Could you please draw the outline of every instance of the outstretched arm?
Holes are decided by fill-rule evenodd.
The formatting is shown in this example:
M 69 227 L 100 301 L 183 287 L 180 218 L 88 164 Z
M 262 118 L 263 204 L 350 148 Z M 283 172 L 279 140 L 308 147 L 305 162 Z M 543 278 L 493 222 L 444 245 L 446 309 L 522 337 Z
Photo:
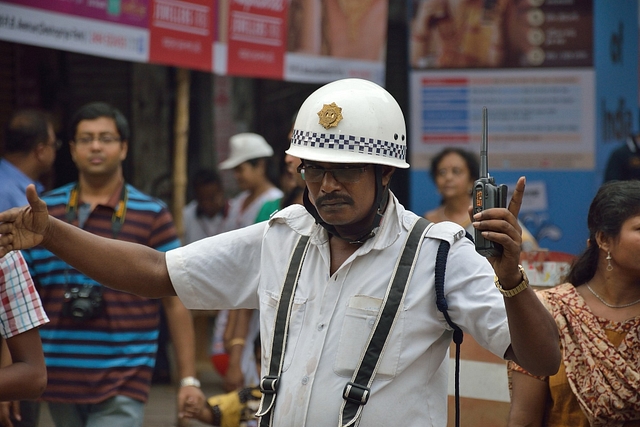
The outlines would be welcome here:
M 539 300 L 530 287 L 514 296 L 504 297 L 511 337 L 511 345 L 506 352 L 505 357 L 516 362 L 525 369 L 534 375 L 547 376 L 557 372 L 561 360 L 557 327 L 552 317 Z M 488 209 L 473 216 L 474 227 L 481 231 L 484 237 L 503 246 L 502 256 L 489 258 L 500 283 L 505 290 L 513 289 L 519 285 L 523 277 L 518 267 L 520 258 L 521 230 L 517 220 L 525 188 L 525 178 L 521 177 L 518 181 L 512 198 L 507 209 L 501 208 Z
M 14 208 L 0 213 L 0 258 L 13 250 L 26 249 L 37 245 L 41 245 L 80 271 L 102 284 L 115 289 L 147 297 L 160 297 L 176 295 L 166 267 L 164 253 L 143 245 L 100 237 L 49 216 L 45 202 L 38 198 L 34 185 L 28 185 L 26 194 L 30 205 L 20 208 Z

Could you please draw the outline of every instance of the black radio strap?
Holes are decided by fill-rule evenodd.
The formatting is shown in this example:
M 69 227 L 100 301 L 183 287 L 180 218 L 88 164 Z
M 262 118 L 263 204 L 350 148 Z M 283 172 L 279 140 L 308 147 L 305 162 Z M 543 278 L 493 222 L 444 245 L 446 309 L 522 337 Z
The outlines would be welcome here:
M 283 364 L 286 347 L 290 316 L 294 296 L 297 286 L 303 260 L 309 245 L 309 236 L 301 236 L 291 257 L 288 270 L 277 307 L 271 353 L 271 358 L 267 374 L 260 382 L 260 388 L 262 396 L 256 416 L 261 418 L 260 427 L 267 427 L 271 425 L 273 417 L 276 395 Z
M 410 281 L 422 242 L 429 227 L 432 223 L 423 218 L 419 218 L 408 235 L 403 251 L 398 259 L 395 270 L 389 284 L 383 303 L 383 308 L 379 313 L 368 340 L 365 351 L 352 377 L 351 381 L 347 383 L 343 391 L 344 401 L 340 410 L 339 427 L 358 426 L 363 407 L 367 402 L 370 395 L 370 388 L 378 368 L 381 357 L 386 347 L 387 339 L 392 329 L 398 314 L 398 310 L 406 294 L 407 284 Z
M 454 386 L 455 422 L 456 427 L 460 426 L 460 406 L 459 393 L 460 371 L 460 346 L 463 340 L 464 334 L 460 327 L 452 321 L 448 313 L 448 305 L 444 293 L 444 280 L 448 253 L 450 246 L 449 242 L 442 240 L 439 246 L 436 258 L 435 273 L 436 295 L 436 305 L 439 311 L 442 312 L 446 321 L 453 330 L 453 341 L 456 345 L 455 368 Z

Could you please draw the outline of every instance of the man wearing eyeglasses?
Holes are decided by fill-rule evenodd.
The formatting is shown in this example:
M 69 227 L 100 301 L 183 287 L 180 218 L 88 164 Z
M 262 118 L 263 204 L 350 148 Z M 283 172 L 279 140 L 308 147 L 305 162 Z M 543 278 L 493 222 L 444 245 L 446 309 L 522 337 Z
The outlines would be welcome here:
M 395 168 L 407 168 L 405 121 L 400 107 L 388 92 L 376 84 L 360 79 L 344 79 L 325 85 L 309 96 L 299 110 L 288 154 L 303 159 L 300 171 L 306 182 L 303 205 L 293 205 L 274 214 L 268 221 L 202 240 L 163 254 L 145 247 L 97 239 L 46 215 L 46 206 L 28 189 L 32 209 L 0 213 L 0 252 L 39 243 L 113 288 L 153 297 L 177 295 L 192 309 L 240 307 L 260 309 L 262 347 L 260 425 L 281 427 L 352 426 L 445 426 L 447 422 L 448 351 L 453 330 L 436 307 L 434 267 L 440 241 L 450 243 L 444 290 L 451 320 L 493 353 L 526 365 L 538 375 L 556 373 L 560 360 L 557 327 L 536 296 L 518 265 L 521 239 L 517 218 L 525 183 L 521 177 L 508 208 L 489 209 L 474 215 L 474 224 L 488 239 L 503 245 L 503 253 L 488 260 L 478 254 L 461 227 L 453 223 L 440 223 L 413 234 L 420 217 L 404 208 L 388 188 Z M 407 242 L 416 242 L 416 262 L 399 261 Z M 381 323 L 391 328 L 386 340 L 377 339 Z M 373 351 L 360 364 L 370 336 Z M 395 273 L 404 277 L 390 288 Z M 389 301 L 395 303 L 393 310 L 387 310 Z
M 178 413 L 182 412 L 186 401 L 202 402 L 204 397 L 195 378 L 195 339 L 191 315 L 178 298 L 149 299 L 103 287 L 99 281 L 92 280 L 41 246 L 23 251 L 51 322 L 41 330 L 49 384 L 40 398 L 47 403 L 52 418 L 57 427 L 91 427 L 107 425 L 141 427 L 156 357 L 160 319 L 160 309 L 164 308 L 174 344 L 178 371 L 183 381 L 178 393 Z M 128 153 L 130 134 L 128 122 L 121 112 L 109 104 L 97 102 L 82 106 L 72 118 L 69 145 L 72 159 L 78 170 L 78 180 L 48 192 L 43 197 L 53 215 L 71 226 L 114 241 L 128 241 L 163 251 L 181 246 L 171 216 L 164 203 L 143 193 L 124 180 L 122 164 Z
M 0 160 L 0 211 L 28 204 L 25 194 L 26 188 L 29 184 L 34 184 L 39 194 L 44 190 L 44 185 L 39 181 L 51 170 L 55 160 L 57 151 L 61 145 L 61 141 L 57 140 L 51 120 L 46 112 L 36 109 L 24 109 L 15 112 L 10 118 L 5 129 L 4 140 L 4 156 Z M 10 418 L 15 427 L 37 427 L 39 415 L 39 406 L 36 401 L 24 401 L 10 403 L 6 402 L 0 403 L 0 425 L 4 425 L 6 419 Z M 0 354 L 1 363 L 4 367 L 12 362 L 6 346 L 3 342 Z

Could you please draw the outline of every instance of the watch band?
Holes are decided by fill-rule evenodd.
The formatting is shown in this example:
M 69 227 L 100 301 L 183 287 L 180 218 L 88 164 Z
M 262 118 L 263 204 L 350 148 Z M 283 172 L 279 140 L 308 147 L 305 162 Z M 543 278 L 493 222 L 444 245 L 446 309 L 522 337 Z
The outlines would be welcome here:
M 180 382 L 180 387 L 191 386 L 199 388 L 201 387 L 201 385 L 200 381 L 196 378 L 192 376 L 187 376 L 189 377 L 182 378 Z
M 525 290 L 529 285 L 529 281 L 524 269 L 521 265 L 517 265 L 522 275 L 522 281 L 514 288 L 505 290 L 500 283 L 498 278 L 499 277 L 495 276 L 494 281 L 495 285 L 504 297 L 508 297 L 509 298 L 514 296 Z

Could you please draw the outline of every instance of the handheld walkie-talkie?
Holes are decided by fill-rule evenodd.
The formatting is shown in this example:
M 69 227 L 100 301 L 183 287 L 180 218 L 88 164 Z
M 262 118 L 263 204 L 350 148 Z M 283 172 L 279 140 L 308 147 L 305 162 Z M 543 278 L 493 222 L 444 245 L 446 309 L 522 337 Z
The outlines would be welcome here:
M 489 175 L 488 170 L 488 127 L 487 108 L 483 106 L 482 115 L 482 132 L 480 158 L 480 175 L 479 179 L 475 181 L 473 192 L 473 214 L 492 208 L 499 207 L 506 207 L 508 189 L 506 185 L 502 184 L 496 187 L 494 178 Z M 475 248 L 478 253 L 486 257 L 492 257 L 501 254 L 503 249 L 501 245 L 486 239 L 482 235 L 480 230 L 474 229 Z

